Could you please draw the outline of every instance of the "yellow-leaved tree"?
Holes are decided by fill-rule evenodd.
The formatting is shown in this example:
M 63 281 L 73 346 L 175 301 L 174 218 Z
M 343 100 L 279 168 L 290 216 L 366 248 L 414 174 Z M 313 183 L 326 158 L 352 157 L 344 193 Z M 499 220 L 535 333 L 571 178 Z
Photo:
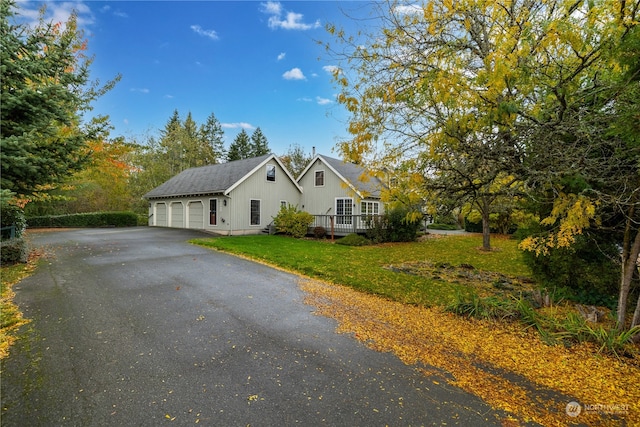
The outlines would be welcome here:
M 626 321 L 627 300 L 640 248 L 639 109 L 640 33 L 638 29 L 639 2 L 608 0 L 427 0 L 412 6 L 393 1 L 377 5 L 374 18 L 378 26 L 366 20 L 367 27 L 353 35 L 329 25 L 334 40 L 326 46 L 340 64 L 334 75 L 341 92 L 338 99 L 350 113 L 349 130 L 353 137 L 338 146 L 345 158 L 369 162 L 380 169 L 392 167 L 423 175 L 415 190 L 432 199 L 431 204 L 450 199 L 459 204 L 472 203 L 482 212 L 485 247 L 489 247 L 489 219 L 494 201 L 506 197 L 523 196 L 554 207 L 543 222 L 547 233 L 524 243 L 524 248 L 539 251 L 558 245 L 571 245 L 572 237 L 587 229 L 617 233 L 621 250 L 621 281 L 618 314 L 619 328 L 640 323 L 640 303 L 631 321 Z

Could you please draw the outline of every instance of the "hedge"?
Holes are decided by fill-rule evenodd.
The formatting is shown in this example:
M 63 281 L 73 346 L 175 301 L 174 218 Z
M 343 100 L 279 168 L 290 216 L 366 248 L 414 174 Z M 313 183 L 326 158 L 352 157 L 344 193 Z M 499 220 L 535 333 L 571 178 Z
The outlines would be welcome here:
M 132 212 L 99 212 L 95 213 L 85 213 L 51 216 L 42 216 L 27 218 L 27 227 L 31 228 L 46 227 L 123 227 L 136 226 L 138 223 L 138 217 L 136 213 Z

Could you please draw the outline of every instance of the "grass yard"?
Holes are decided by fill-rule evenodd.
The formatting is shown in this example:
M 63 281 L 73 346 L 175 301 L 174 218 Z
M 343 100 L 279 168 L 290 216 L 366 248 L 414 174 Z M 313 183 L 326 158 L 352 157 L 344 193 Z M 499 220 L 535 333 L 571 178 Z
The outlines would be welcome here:
M 312 277 L 348 286 L 364 292 L 380 295 L 399 302 L 424 306 L 445 305 L 451 302 L 457 293 L 464 294 L 476 289 L 476 284 L 450 277 L 458 275 L 455 269 L 448 268 L 448 277 L 440 272 L 431 271 L 427 274 L 420 274 L 416 271 L 427 268 L 467 266 L 482 271 L 499 273 L 512 278 L 528 278 L 529 272 L 523 261 L 516 241 L 504 238 L 496 238 L 492 240 L 495 250 L 490 252 L 481 251 L 482 239 L 478 236 L 459 236 L 435 237 L 416 242 L 353 247 L 334 244 L 327 240 L 294 239 L 289 237 L 257 235 L 193 240 L 196 244 L 246 256 Z

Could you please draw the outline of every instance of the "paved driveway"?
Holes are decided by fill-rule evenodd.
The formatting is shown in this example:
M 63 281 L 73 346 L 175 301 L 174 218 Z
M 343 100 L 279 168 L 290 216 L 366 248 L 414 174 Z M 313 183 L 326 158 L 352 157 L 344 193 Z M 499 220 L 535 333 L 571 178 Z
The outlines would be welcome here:
M 187 239 L 204 236 L 194 231 L 143 227 L 128 229 L 93 229 L 30 234 L 34 246 L 46 246 L 53 255 L 33 275 L 16 286 L 16 300 L 31 323 L 22 329 L 23 336 L 2 366 L 2 426 L 156 426 L 160 425 L 251 426 L 327 425 L 332 426 L 499 425 L 495 412 L 477 398 L 448 385 L 437 385 L 391 355 L 372 351 L 347 335 L 336 334 L 333 320 L 313 315 L 312 308 L 303 303 L 304 294 L 298 289 L 296 276 L 255 263 L 188 244 Z

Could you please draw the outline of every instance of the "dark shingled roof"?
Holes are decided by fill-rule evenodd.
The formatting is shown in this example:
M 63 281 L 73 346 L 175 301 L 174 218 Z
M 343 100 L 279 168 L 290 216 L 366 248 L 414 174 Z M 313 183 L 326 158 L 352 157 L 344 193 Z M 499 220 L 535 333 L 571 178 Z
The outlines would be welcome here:
M 384 186 L 383 182 L 378 178 L 367 173 L 366 169 L 359 165 L 345 162 L 341 160 L 321 155 L 317 156 L 323 160 L 349 183 L 350 183 L 361 196 L 369 198 L 380 198 L 381 194 L 381 190 Z
M 235 184 L 263 162 L 269 158 L 273 154 L 268 154 L 258 157 L 234 161 L 225 163 L 193 168 L 185 170 L 144 195 L 145 199 L 181 196 L 190 196 L 219 193 L 223 193 Z

